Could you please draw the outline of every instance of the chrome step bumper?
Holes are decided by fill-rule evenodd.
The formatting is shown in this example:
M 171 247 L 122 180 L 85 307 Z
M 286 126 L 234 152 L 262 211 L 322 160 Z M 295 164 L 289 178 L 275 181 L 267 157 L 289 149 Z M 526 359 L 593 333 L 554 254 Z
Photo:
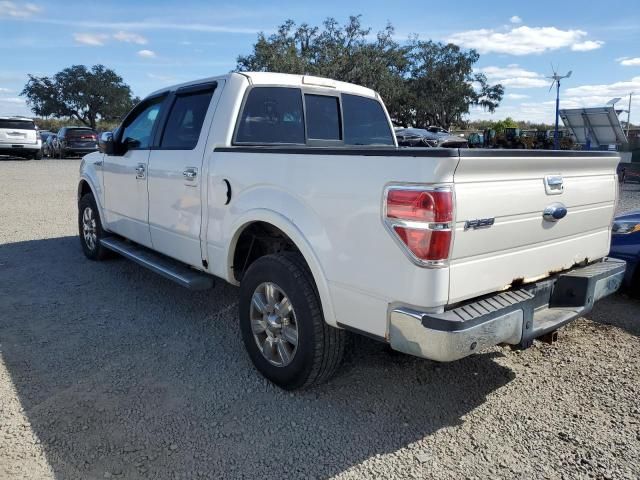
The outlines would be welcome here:
M 113 236 L 105 238 L 100 241 L 101 245 L 163 276 L 191 290 L 204 290 L 214 287 L 214 282 L 213 277 L 202 272 L 199 272 L 182 263 L 158 253 L 140 245 L 130 242 L 118 237 Z
M 439 314 L 424 313 L 410 308 L 397 308 L 391 311 L 389 323 L 389 340 L 392 348 L 402 352 L 438 361 L 453 361 L 492 346 L 503 343 L 528 348 L 534 339 L 553 331 L 591 310 L 595 302 L 619 289 L 624 278 L 625 261 L 608 258 L 600 262 L 571 270 L 554 277 L 513 290 L 503 292 L 471 301 Z

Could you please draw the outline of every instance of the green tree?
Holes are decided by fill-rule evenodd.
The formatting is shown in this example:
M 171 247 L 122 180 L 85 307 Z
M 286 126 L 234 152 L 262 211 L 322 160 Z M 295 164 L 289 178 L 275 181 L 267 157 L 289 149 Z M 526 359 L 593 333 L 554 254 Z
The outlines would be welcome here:
M 101 65 L 95 65 L 89 69 L 83 65 L 75 65 L 61 71 L 50 77 L 37 77 L 29 74 L 29 79 L 21 93 L 25 97 L 34 114 L 41 116 L 60 118 L 72 118 L 95 130 L 98 120 L 109 122 L 119 119 L 132 108 L 140 99 L 132 97 L 131 89 L 116 72 Z
M 399 110 L 402 102 L 404 83 L 403 77 L 409 69 L 408 47 L 399 45 L 393 38 L 394 30 L 391 24 L 376 34 L 375 39 L 371 39 L 371 29 L 362 27 L 359 16 L 351 16 L 345 25 L 340 25 L 333 17 L 323 21 L 322 28 L 304 24 L 298 25 L 290 19 L 277 28 L 277 32 L 267 37 L 261 32 L 251 54 L 237 57 L 237 71 L 265 71 L 322 76 L 373 88 L 383 96 L 390 111 Z
M 474 72 L 473 67 L 480 55 L 474 50 L 465 51 L 456 45 L 429 41 L 413 40 L 409 54 L 410 62 L 410 74 L 407 80 L 410 104 L 397 115 L 401 123 L 416 125 L 437 125 L 448 129 L 452 124 L 461 122 L 463 115 L 468 114 L 471 106 L 479 106 L 493 113 L 501 101 L 505 89 L 499 84 L 490 86 L 484 74 Z
M 480 57 L 474 50 L 465 51 L 454 45 L 414 40 L 402 45 L 393 39 L 394 29 L 390 24 L 372 38 L 370 28 L 363 27 L 359 16 L 351 16 L 346 24 L 342 25 L 333 18 L 327 18 L 320 27 L 304 24 L 298 25 L 291 20 L 286 21 L 270 36 L 260 33 L 251 53 L 237 58 L 237 71 L 268 71 L 322 76 L 366 86 L 380 93 L 394 122 L 403 125 L 425 126 L 434 124 L 447 128 L 468 112 L 472 104 L 494 111 L 504 95 L 502 85 L 489 85 L 485 76 L 473 72 L 473 66 Z
M 519 127 L 518 123 L 510 117 L 506 117 L 505 119 L 494 122 L 492 128 L 497 132 L 495 133 L 500 133 L 504 132 L 506 128 L 517 128 Z

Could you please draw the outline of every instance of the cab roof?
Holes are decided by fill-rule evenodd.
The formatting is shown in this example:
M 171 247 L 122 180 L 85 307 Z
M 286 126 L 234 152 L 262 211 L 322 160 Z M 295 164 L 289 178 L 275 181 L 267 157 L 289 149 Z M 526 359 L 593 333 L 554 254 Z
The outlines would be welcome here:
M 309 87 L 355 94 L 368 97 L 379 99 L 379 97 L 375 91 L 371 89 L 350 83 L 338 81 L 326 78 L 307 75 L 298 75 L 281 73 L 265 72 L 234 72 L 225 75 L 200 79 L 157 90 L 149 95 L 155 95 L 180 88 L 205 83 L 213 82 L 217 80 L 226 79 L 235 76 L 245 77 L 251 85 L 272 85 L 294 87 Z

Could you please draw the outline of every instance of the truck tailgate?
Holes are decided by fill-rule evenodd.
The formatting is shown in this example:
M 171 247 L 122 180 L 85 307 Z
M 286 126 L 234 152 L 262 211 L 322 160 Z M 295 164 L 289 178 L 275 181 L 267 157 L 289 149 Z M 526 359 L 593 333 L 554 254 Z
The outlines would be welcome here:
M 453 245 L 450 261 L 449 304 L 510 287 L 513 283 L 529 282 L 569 268 L 580 262 L 596 260 L 609 254 L 610 230 L 617 197 L 616 167 L 619 161 L 617 153 L 601 152 L 564 152 L 489 150 L 461 150 L 459 163 L 454 175 L 456 206 L 456 219 Z M 566 216 L 555 221 L 545 220 L 542 213 L 548 206 L 557 206 L 556 210 L 566 208 Z M 562 185 L 548 185 L 561 181 Z

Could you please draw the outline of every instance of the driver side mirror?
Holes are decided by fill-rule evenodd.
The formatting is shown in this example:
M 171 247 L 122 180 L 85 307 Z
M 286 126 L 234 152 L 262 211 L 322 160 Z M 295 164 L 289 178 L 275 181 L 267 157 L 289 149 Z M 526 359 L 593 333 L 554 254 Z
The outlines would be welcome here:
M 114 137 L 112 132 L 105 132 L 101 134 L 99 141 L 99 151 L 107 155 L 114 155 L 115 151 Z

